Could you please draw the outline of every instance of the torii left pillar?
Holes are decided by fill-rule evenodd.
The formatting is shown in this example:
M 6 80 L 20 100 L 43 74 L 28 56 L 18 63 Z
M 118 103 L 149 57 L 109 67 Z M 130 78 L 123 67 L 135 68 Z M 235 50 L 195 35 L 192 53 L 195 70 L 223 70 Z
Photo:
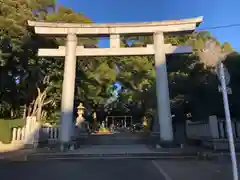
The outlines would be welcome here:
M 64 68 L 64 73 L 62 89 L 61 113 L 61 121 L 60 136 L 61 150 L 63 150 L 69 146 L 69 143 L 73 134 L 73 116 L 74 96 L 75 85 L 76 67 L 76 56 L 77 38 L 76 34 L 70 33 L 68 35 L 67 33 L 66 44 L 66 52 Z

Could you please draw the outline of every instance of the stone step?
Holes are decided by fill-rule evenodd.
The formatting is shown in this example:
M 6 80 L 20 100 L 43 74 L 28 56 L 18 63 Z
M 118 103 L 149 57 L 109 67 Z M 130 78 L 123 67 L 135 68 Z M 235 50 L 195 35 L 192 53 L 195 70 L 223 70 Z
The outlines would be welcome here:
M 80 149 L 72 150 L 65 152 L 54 151 L 37 152 L 28 156 L 28 160 L 70 160 L 93 159 L 189 159 L 187 158 L 193 159 L 197 159 L 203 157 L 206 152 L 209 154 L 207 151 L 201 151 L 196 149 L 190 148 L 183 149 L 181 148 L 165 148 L 155 149 L 150 146 L 147 146 L 143 144 L 139 144 L 135 145 L 108 145 L 82 146 Z
M 118 134 L 120 135 L 91 135 L 86 138 L 80 138 L 79 140 L 79 144 L 84 145 L 121 145 L 146 144 L 149 142 L 149 138 L 145 136 L 141 135 L 130 136 L 124 135 Z
M 82 145 L 127 145 L 142 144 L 146 144 L 148 143 L 148 139 L 126 139 L 128 138 L 120 139 L 101 139 L 95 138 L 97 139 L 86 139 L 83 141 L 79 141 L 79 144 Z
M 122 153 L 102 154 L 77 154 L 65 153 L 45 154 L 39 154 L 31 155 L 27 157 L 27 160 L 32 161 L 52 160 L 75 160 L 94 159 L 196 159 L 200 158 L 199 154 L 195 153 L 169 153 L 163 152 L 165 153 Z

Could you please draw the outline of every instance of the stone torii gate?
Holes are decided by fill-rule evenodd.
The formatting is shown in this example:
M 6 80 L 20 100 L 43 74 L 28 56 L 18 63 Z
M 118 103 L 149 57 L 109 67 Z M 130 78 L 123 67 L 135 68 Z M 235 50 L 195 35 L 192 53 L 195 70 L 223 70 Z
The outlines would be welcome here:
M 43 56 L 47 57 L 52 56 L 65 56 L 64 75 L 61 108 L 61 122 L 60 141 L 63 145 L 69 143 L 72 132 L 73 106 L 74 98 L 76 63 L 76 56 L 116 56 L 139 55 L 154 55 L 155 60 L 157 91 L 158 116 L 160 128 L 160 138 L 164 141 L 173 141 L 173 135 L 171 113 L 169 96 L 168 79 L 166 63 L 166 54 L 181 53 L 191 53 L 192 51 L 191 47 L 187 46 L 173 46 L 170 44 L 164 44 L 164 34 L 167 33 L 176 34 L 189 32 L 187 33 L 192 33 L 202 21 L 203 17 L 198 17 L 196 18 L 179 20 L 175 20 L 156 22 L 134 23 L 95 24 L 56 23 L 42 22 L 28 21 L 28 25 L 34 27 L 37 34 L 59 36 L 66 36 L 66 46 L 61 46 L 57 49 L 39 49 L 38 56 Z M 150 44 L 145 47 L 120 48 L 120 34 L 121 35 L 131 34 L 144 35 L 149 34 L 153 34 L 154 40 L 154 45 Z M 110 36 L 110 48 L 86 48 L 77 45 L 77 37 L 80 36 L 88 37 L 93 36 Z

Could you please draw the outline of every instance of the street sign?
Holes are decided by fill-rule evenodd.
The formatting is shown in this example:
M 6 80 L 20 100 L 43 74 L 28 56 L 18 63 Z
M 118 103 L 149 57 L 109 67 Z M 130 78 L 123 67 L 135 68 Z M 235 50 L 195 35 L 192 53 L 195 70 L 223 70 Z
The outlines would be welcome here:
M 222 64 L 224 72 L 225 82 L 227 86 L 230 82 L 230 75 L 228 71 L 226 66 L 223 65 L 225 64 Z M 222 63 L 218 63 L 216 66 L 215 71 L 218 77 L 219 81 L 221 81 L 220 69 L 221 67 L 220 68 L 221 64 Z
M 232 89 L 229 87 L 227 87 L 227 94 L 232 94 Z M 222 92 L 222 87 L 220 86 L 218 86 L 218 91 L 221 92 Z

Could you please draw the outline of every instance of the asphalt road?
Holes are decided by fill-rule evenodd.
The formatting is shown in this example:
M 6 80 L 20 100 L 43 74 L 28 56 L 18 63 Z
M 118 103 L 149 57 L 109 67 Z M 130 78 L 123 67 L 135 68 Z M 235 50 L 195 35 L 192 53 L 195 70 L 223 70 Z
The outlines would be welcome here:
M 1 179 L 14 180 L 18 179 L 21 180 L 77 180 L 81 179 L 88 180 L 127 180 L 204 180 L 232 180 L 231 171 L 231 164 L 227 161 L 222 162 L 187 160 L 158 160 L 154 161 L 148 160 L 92 160 L 70 161 L 54 161 L 30 162 L 16 162 L 0 163 L 0 175 Z

